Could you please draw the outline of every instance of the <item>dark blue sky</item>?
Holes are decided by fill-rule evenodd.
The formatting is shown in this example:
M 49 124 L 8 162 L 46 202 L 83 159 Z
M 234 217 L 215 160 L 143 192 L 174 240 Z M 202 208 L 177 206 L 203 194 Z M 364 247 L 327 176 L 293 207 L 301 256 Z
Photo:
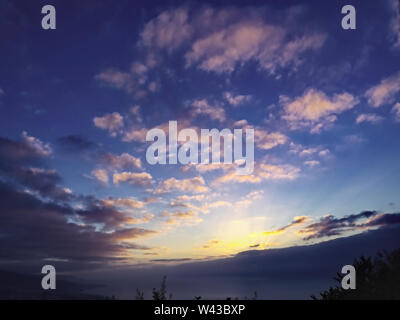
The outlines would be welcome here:
M 104 266 L 165 263 L 169 259 L 207 259 L 230 256 L 246 250 L 289 247 L 344 237 L 397 223 L 400 168 L 399 128 L 400 122 L 400 1 L 233 1 L 229 2 L 133 1 L 0 1 L 0 191 L 4 209 L 1 213 L 0 236 L 5 238 L 3 245 L 16 243 L 13 252 L 3 247 L 0 253 L 1 262 L 65 261 L 73 269 L 82 262 L 97 262 Z M 255 165 L 253 174 L 241 177 L 234 174 L 234 166 L 182 165 L 150 165 L 146 160 L 146 132 L 155 127 L 166 129 L 169 121 L 178 121 L 178 128 L 255 129 Z M 356 9 L 356 30 L 342 30 L 341 7 L 351 3 Z M 46 3 L 56 7 L 56 30 L 43 30 L 41 9 Z

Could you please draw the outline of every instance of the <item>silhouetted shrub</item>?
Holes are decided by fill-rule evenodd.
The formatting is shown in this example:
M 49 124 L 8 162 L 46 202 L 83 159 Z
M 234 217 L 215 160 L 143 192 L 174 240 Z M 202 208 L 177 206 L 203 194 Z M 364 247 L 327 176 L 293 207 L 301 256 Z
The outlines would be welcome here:
M 366 258 L 362 256 L 354 261 L 353 265 L 356 270 L 356 289 L 352 289 L 344 290 L 341 286 L 342 279 L 345 275 L 339 274 L 334 278 L 339 284 L 339 286 L 331 287 L 327 290 L 320 293 L 320 298 L 311 295 L 312 299 L 329 300 L 357 300 L 400 299 L 400 248 L 390 253 L 380 251 L 374 259 L 370 257 Z

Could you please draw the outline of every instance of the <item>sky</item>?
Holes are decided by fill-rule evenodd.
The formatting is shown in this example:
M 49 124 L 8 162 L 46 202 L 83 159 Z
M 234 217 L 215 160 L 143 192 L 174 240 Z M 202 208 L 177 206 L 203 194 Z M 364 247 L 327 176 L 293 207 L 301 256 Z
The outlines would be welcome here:
M 0 262 L 3 268 L 41 263 L 59 263 L 62 272 L 93 268 L 110 269 L 131 266 L 149 267 L 233 257 L 243 251 L 272 249 L 309 245 L 400 224 L 399 183 L 400 179 L 400 5 L 398 0 L 378 1 L 242 1 L 221 2 L 217 1 L 51 1 L 56 10 L 56 30 L 43 30 L 41 25 L 43 1 L 0 1 L 0 209 Z M 146 134 L 152 127 L 167 130 L 169 121 L 177 121 L 179 129 L 254 129 L 255 156 L 254 171 L 248 175 L 236 175 L 234 164 L 148 164 Z M 341 7 L 350 3 L 356 8 L 356 30 L 343 30 Z

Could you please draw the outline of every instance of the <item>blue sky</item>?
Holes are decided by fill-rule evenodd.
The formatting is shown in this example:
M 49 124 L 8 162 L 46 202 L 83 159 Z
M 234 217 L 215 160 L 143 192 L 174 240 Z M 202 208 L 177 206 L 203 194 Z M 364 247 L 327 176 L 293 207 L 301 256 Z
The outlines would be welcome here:
M 41 1 L 20 2 L 0 0 L 0 31 L 1 57 L 0 98 L 2 150 L 1 182 L 43 206 L 56 205 L 62 223 L 102 239 L 95 256 L 120 259 L 125 263 L 154 263 L 163 259 L 205 259 L 230 255 L 252 248 L 266 249 L 318 242 L 383 226 L 373 221 L 399 211 L 400 150 L 399 145 L 400 105 L 400 10 L 398 1 L 351 1 L 357 11 L 357 30 L 342 30 L 341 25 L 341 1 L 250 1 L 245 6 L 240 2 L 201 2 L 63 1 L 53 1 L 57 14 L 57 30 L 41 30 Z M 146 162 L 145 132 L 155 127 L 164 127 L 170 120 L 177 120 L 180 128 L 255 128 L 255 170 L 252 175 L 239 179 L 228 166 L 211 170 L 208 166 L 150 165 Z M 79 241 L 65 251 L 54 248 L 45 249 L 42 257 L 72 261 Z M 326 228 L 326 220 L 355 215 L 366 210 L 373 211 L 372 215 L 356 216 L 357 223 L 346 222 L 335 229 Z M 7 234 L 18 229 L 10 222 Z

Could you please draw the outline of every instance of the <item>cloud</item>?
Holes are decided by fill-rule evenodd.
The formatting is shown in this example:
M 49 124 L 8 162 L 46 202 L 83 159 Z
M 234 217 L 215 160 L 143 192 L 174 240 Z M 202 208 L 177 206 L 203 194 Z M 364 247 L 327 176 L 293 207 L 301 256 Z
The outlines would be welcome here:
M 319 156 L 324 157 L 329 155 L 330 153 L 331 152 L 327 149 L 325 149 L 318 152 Z
M 304 146 L 300 144 L 296 144 L 292 142 L 290 144 L 290 148 L 289 153 L 295 154 L 301 157 L 302 158 L 307 158 L 312 156 L 317 155 L 320 157 L 326 157 L 331 154 L 330 153 L 329 149 L 324 149 L 324 147 L 322 146 Z
M 123 229 L 132 224 L 148 223 L 153 217 L 152 215 L 143 215 L 136 212 L 134 216 L 132 210 L 120 210 L 121 207 L 125 209 L 127 205 L 133 205 L 124 199 L 112 199 L 100 200 L 93 198 L 86 198 L 81 204 L 84 208 L 74 210 L 75 217 L 71 217 L 71 220 L 78 224 L 91 225 L 95 225 L 97 229 L 99 229 L 105 232 L 111 232 L 117 230 Z
M 380 116 L 375 114 L 369 113 L 362 113 L 364 114 L 360 114 L 356 119 L 356 123 L 359 124 L 363 122 L 369 122 L 375 124 L 380 123 L 383 119 L 384 118 Z
M 113 176 L 113 182 L 116 186 L 117 185 L 122 182 L 127 182 L 132 185 L 135 186 L 147 186 L 151 184 L 153 182 L 152 177 L 149 173 L 145 172 L 138 173 L 128 172 L 122 172 L 120 173 L 115 173 Z
M 108 69 L 95 76 L 97 77 L 95 78 L 101 80 L 104 82 L 114 87 L 119 89 L 123 89 L 129 92 L 132 90 L 132 86 L 133 86 L 130 74 L 125 72 L 123 72 L 113 69 Z
M 320 165 L 320 162 L 317 160 L 307 160 L 309 161 L 305 161 L 304 163 L 306 166 L 313 167 Z
M 3 138 L 0 138 L 0 174 L 2 178 L 22 186 L 30 192 L 35 193 L 45 198 L 50 198 L 62 201 L 68 200 L 72 195 L 68 190 L 60 185 L 62 180 L 58 173 L 52 169 L 48 169 L 45 161 L 52 152 L 49 146 L 37 139 L 29 136 L 24 132 L 21 137 L 21 141 L 15 141 Z
M 270 231 L 266 231 L 261 234 L 265 235 L 274 235 L 282 233 L 287 230 L 293 227 L 303 224 L 307 221 L 309 220 L 309 218 L 305 216 L 298 216 L 294 218 L 292 222 L 285 226 L 275 230 Z
M 393 112 L 395 113 L 395 120 L 398 122 L 400 122 L 400 104 L 399 102 L 397 103 L 393 106 L 392 111 Z
M 192 193 L 204 193 L 209 191 L 209 189 L 206 185 L 203 177 L 199 176 L 194 178 L 184 179 L 180 179 L 170 178 L 161 182 L 157 189 L 153 193 L 160 194 L 167 193 L 175 191 L 187 192 Z
M 268 150 L 280 145 L 287 143 L 288 139 L 289 138 L 285 135 L 279 132 L 270 132 L 270 133 L 260 128 L 255 128 L 255 135 L 254 137 L 255 141 L 255 145 L 260 149 L 264 150 Z
M 166 224 L 171 225 L 181 225 L 179 224 L 193 225 L 202 222 L 202 219 L 198 217 L 198 216 L 197 212 L 193 211 L 178 211 L 172 212 L 164 211 L 161 213 L 161 217 L 167 217 Z
M 400 90 L 400 72 L 398 72 L 384 79 L 378 84 L 368 89 L 365 94 L 369 104 L 374 107 L 380 107 L 385 104 L 393 102 L 397 94 Z
M 101 129 L 109 131 L 110 135 L 112 136 L 116 136 L 121 130 L 124 124 L 123 118 L 118 112 L 114 112 L 110 114 L 105 114 L 104 116 L 100 117 L 94 117 L 93 121 L 95 126 Z
M 213 248 L 221 244 L 222 243 L 224 242 L 221 240 L 215 239 L 211 239 L 213 240 L 209 240 L 200 248 L 204 249 L 208 249 Z
M 276 73 L 278 69 L 291 66 L 293 70 L 302 62 L 301 58 L 306 52 L 319 49 L 325 41 L 325 35 L 319 33 L 305 34 L 296 30 L 290 31 L 281 26 L 265 23 L 265 10 L 258 8 L 237 8 L 233 7 L 216 9 L 209 7 L 203 7 L 202 9 L 190 10 L 186 8 L 179 8 L 164 11 L 146 24 L 140 36 L 139 46 L 146 48 L 150 51 L 164 50 L 170 53 L 179 48 L 184 48 L 186 65 L 196 67 L 206 71 L 212 71 L 218 73 L 232 72 L 236 67 L 251 61 L 257 62 L 261 68 L 272 74 Z
M 208 209 L 209 208 L 213 208 L 228 207 L 232 207 L 232 203 L 227 201 L 221 200 L 217 200 L 219 201 L 215 201 L 207 204 Z
M 311 133 L 319 133 L 321 130 L 329 128 L 337 119 L 337 115 L 353 108 L 359 102 L 357 98 L 348 93 L 336 94 L 329 98 L 324 92 L 311 88 L 304 92 L 302 96 L 292 99 L 286 96 L 280 96 L 280 102 L 284 109 L 284 113 L 282 118 L 288 122 L 291 129 L 294 130 L 302 128 L 309 128 Z
M 40 140 L 32 136 L 30 136 L 24 131 L 21 136 L 22 140 L 32 149 L 33 149 L 36 154 L 43 157 L 47 157 L 51 155 L 52 154 L 52 150 L 49 144 L 44 143 Z
M 360 221 L 371 218 L 377 215 L 379 213 L 375 211 L 365 211 L 358 214 L 354 214 L 346 216 L 343 218 L 336 218 L 331 215 L 327 215 L 321 218 L 318 222 L 310 224 L 299 231 L 299 234 L 306 234 L 304 240 L 316 239 L 325 237 L 342 235 L 346 232 L 357 230 L 361 230 L 369 226 L 373 226 L 372 222 L 357 223 Z M 377 225 L 384 225 L 378 223 Z
M 204 199 L 204 196 L 205 195 L 198 195 L 203 197 L 198 197 L 194 196 L 194 197 L 183 195 L 185 196 L 179 196 L 170 202 L 170 207 L 175 208 L 179 207 L 200 212 L 204 214 L 208 214 L 209 212 L 209 208 L 208 204 L 204 205 L 195 205 L 190 202 L 190 200 L 194 200 L 199 201 L 199 199 Z
M 203 70 L 219 73 L 230 73 L 237 67 L 251 61 L 257 62 L 261 68 L 273 74 L 280 68 L 291 66 L 295 69 L 301 62 L 300 56 L 307 51 L 319 49 L 325 41 L 325 36 L 321 34 L 312 34 L 289 37 L 287 31 L 282 27 L 264 22 L 263 11 L 256 8 L 241 9 L 235 8 L 214 10 L 209 8 L 197 14 L 200 19 L 204 22 L 208 21 L 207 27 L 213 24 L 214 28 L 202 32 L 203 35 L 193 40 L 190 50 L 184 55 L 188 66 L 194 65 Z
M 145 237 L 149 235 L 153 235 L 157 233 L 156 231 L 144 229 L 142 228 L 126 228 L 124 229 L 120 229 L 115 231 L 110 234 L 110 237 L 115 241 L 130 240 L 132 239 Z
M 250 206 L 253 202 L 262 198 L 264 193 L 264 191 L 262 190 L 257 190 L 249 193 L 243 197 L 238 201 L 235 204 L 236 207 L 245 208 Z
M 4 91 L 1 87 L 0 90 L 0 96 L 4 95 Z
M 98 145 L 94 142 L 90 141 L 79 135 L 67 135 L 69 136 L 64 136 L 57 139 L 57 142 L 66 150 L 70 152 L 83 152 L 91 150 L 98 148 Z
M 393 16 L 390 22 L 390 26 L 393 39 L 394 44 L 393 42 L 394 47 L 400 47 L 400 5 L 398 0 L 391 0 L 391 4 L 393 11 Z
M 124 134 L 123 139 L 121 139 L 125 142 L 133 142 L 131 141 L 144 142 L 146 139 L 146 135 L 148 131 L 148 129 L 144 128 L 139 128 L 135 126 L 134 126 L 130 128 L 131 129 L 125 131 Z
M 269 248 L 265 250 L 250 250 L 239 253 L 232 257 L 209 261 L 200 261 L 170 266 L 147 268 L 133 268 L 123 271 L 119 278 L 124 281 L 114 281 L 112 277 L 116 273 L 115 269 L 99 274 L 95 279 L 98 284 L 101 279 L 109 279 L 109 287 L 116 292 L 121 292 L 123 299 L 129 299 L 131 295 L 131 289 L 133 285 L 137 286 L 150 293 L 154 283 L 158 283 L 161 274 L 168 274 L 169 281 L 174 284 L 174 299 L 193 299 L 193 292 L 207 299 L 222 299 L 228 295 L 242 297 L 247 296 L 255 290 L 262 299 L 310 299 L 310 294 L 320 292 L 325 289 L 336 284 L 332 277 L 341 270 L 342 266 L 350 263 L 362 255 L 366 257 L 375 256 L 377 252 L 385 250 L 389 252 L 398 248 L 400 241 L 400 228 L 393 227 L 374 231 L 372 230 L 361 234 L 310 245 L 300 245 L 284 248 Z
M 181 195 L 176 198 L 175 198 L 174 202 L 180 202 L 194 200 L 198 201 L 202 201 L 205 197 L 205 195 L 203 194 L 198 194 L 194 195 Z
M 129 216 L 116 210 L 104 207 L 94 200 L 86 199 L 89 203 L 86 210 L 75 210 L 67 204 L 60 205 L 51 201 L 43 201 L 34 195 L 16 190 L 8 184 L 0 182 L 0 231 L 2 235 L 2 249 L 0 253 L 0 260 L 7 261 L 18 260 L 23 261 L 24 265 L 37 262 L 47 258 L 63 259 L 68 267 L 72 267 L 84 264 L 92 268 L 96 266 L 92 262 L 99 263 L 103 266 L 109 263 L 119 262 L 127 258 L 130 249 L 141 250 L 146 248 L 130 242 L 129 248 L 123 244 L 120 240 L 128 240 L 146 236 L 154 233 L 154 231 L 137 228 L 120 231 L 113 229 L 109 232 L 113 226 L 122 225 L 129 221 Z M 97 230 L 90 222 L 105 224 L 104 229 Z M 77 218 L 81 219 L 82 223 L 74 223 Z
M 105 185 L 107 185 L 109 181 L 109 179 L 107 171 L 104 169 L 96 169 L 92 171 L 91 174 L 97 181 Z
M 208 116 L 210 119 L 220 121 L 218 122 L 223 122 L 226 120 L 226 116 L 225 111 L 222 107 L 217 104 L 213 105 L 210 105 L 208 101 L 205 99 L 196 99 L 187 103 L 193 106 L 192 107 L 191 111 L 190 111 L 193 116 L 204 115 Z
M 165 11 L 146 24 L 140 36 L 140 43 L 145 46 L 152 48 L 165 49 L 170 52 L 178 47 L 186 40 L 188 40 L 192 33 L 192 28 L 189 22 L 188 11 L 182 7 L 178 9 Z
M 295 167 L 291 165 L 277 165 L 261 163 L 255 166 L 254 171 L 251 175 L 237 175 L 235 171 L 231 171 L 215 179 L 212 184 L 215 186 L 222 184 L 229 183 L 259 183 L 266 180 L 292 180 L 298 177 L 300 169 Z
M 157 90 L 157 84 L 154 80 L 149 83 L 148 73 L 150 69 L 154 67 L 156 63 L 151 60 L 148 60 L 143 63 L 138 61 L 133 62 L 128 72 L 118 70 L 111 68 L 109 68 L 100 73 L 95 76 L 96 79 L 109 86 L 118 89 L 125 91 L 127 93 L 132 95 L 136 98 L 142 98 L 146 95 L 148 90 L 153 92 Z
M 103 155 L 100 159 L 101 162 L 105 163 L 105 164 L 113 169 L 119 170 L 122 169 L 141 169 L 142 167 L 141 160 L 127 153 L 122 153 L 120 156 L 109 153 Z
M 102 203 L 106 206 L 119 207 L 131 209 L 139 209 L 143 208 L 145 204 L 141 201 L 131 198 L 114 198 L 110 197 L 102 200 Z
M 226 92 L 224 93 L 224 97 L 228 102 L 229 104 L 235 107 L 236 107 L 242 104 L 251 100 L 251 95 L 234 95 L 234 94 L 230 92 Z
M 16 141 L 5 138 L 0 137 L 0 168 L 7 168 L 18 165 L 23 165 L 35 163 L 40 163 L 43 157 L 43 153 L 39 147 L 39 149 L 32 146 L 32 144 L 25 141 Z
M 182 169 L 183 172 L 186 172 L 193 168 L 200 173 L 204 173 L 212 171 L 221 170 L 225 171 L 228 170 L 232 170 L 233 168 L 237 168 L 237 164 L 233 163 L 232 164 L 226 163 L 220 162 L 222 163 L 208 163 L 190 164 L 183 166 Z

